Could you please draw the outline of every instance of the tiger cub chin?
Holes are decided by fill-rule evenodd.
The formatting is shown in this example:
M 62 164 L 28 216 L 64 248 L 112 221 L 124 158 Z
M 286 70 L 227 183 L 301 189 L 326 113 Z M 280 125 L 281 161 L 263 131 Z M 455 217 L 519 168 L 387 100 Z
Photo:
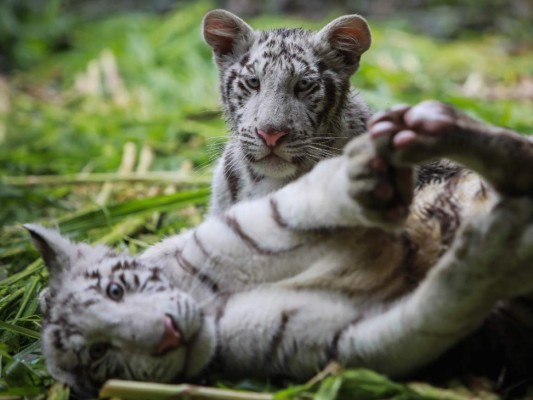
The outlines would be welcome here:
M 371 45 L 371 34 L 366 21 L 358 15 L 348 15 L 336 19 L 317 32 L 300 29 L 277 29 L 266 31 L 255 31 L 240 18 L 224 10 L 216 10 L 208 13 L 203 20 L 203 36 L 208 45 L 212 48 L 215 62 L 220 72 L 220 89 L 223 111 L 231 133 L 224 152 L 215 169 L 210 210 L 215 214 L 223 211 L 240 200 L 260 197 L 277 189 L 307 172 L 320 160 L 337 156 L 349 140 L 365 131 L 370 109 L 350 85 L 350 78 L 358 69 L 361 56 Z
M 432 363 L 455 346 L 474 339 L 474 345 L 462 348 L 463 361 L 451 365 L 479 372 L 470 363 L 489 353 L 490 357 L 478 365 L 506 384 L 515 386 L 530 379 L 533 361 L 533 142 L 512 132 L 475 121 L 452 107 L 432 101 L 412 107 L 398 107 L 372 118 L 368 134 L 352 140 L 340 156 L 321 161 L 309 173 L 265 197 L 237 203 L 224 212 L 211 216 L 190 232 L 168 238 L 138 256 L 119 254 L 107 247 L 73 243 L 55 232 L 32 224 L 27 227 L 49 270 L 50 283 L 41 296 L 43 353 L 52 376 L 71 385 L 80 396 L 91 397 L 107 379 L 116 378 L 164 382 L 188 382 L 212 371 L 230 377 L 284 377 L 304 381 L 333 360 L 344 366 L 372 368 L 397 378 L 411 374 Z M 416 188 L 412 169 L 416 164 L 445 157 L 457 160 L 478 173 L 464 170 Z M 488 321 L 485 341 L 479 342 L 473 334 Z

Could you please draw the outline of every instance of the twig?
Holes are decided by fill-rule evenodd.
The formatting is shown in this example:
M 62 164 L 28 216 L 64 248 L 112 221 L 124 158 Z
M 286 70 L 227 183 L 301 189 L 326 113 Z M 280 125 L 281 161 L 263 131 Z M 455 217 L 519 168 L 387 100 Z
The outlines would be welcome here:
M 327 377 L 331 375 L 338 375 L 341 371 L 342 373 L 342 367 L 336 362 L 332 361 L 326 365 L 327 366 L 307 382 L 306 381 L 305 385 L 310 387 L 319 382 L 323 380 Z
M 188 185 L 209 184 L 210 180 L 210 176 L 206 175 L 194 175 L 172 172 L 150 172 L 146 173 L 128 173 L 124 174 L 110 173 L 75 174 L 63 175 L 49 175 L 9 176 L 5 176 L 0 179 L 3 184 L 14 186 L 58 186 L 88 184 L 100 184 L 105 182 L 124 183 L 156 183 L 165 184 Z
M 115 397 L 124 400 L 137 400 L 148 399 L 152 400 L 167 399 L 179 399 L 186 396 L 187 399 L 198 400 L 273 400 L 274 396 L 272 394 L 222 389 L 185 384 L 175 385 L 128 381 L 114 380 L 108 380 L 100 391 L 100 397 Z

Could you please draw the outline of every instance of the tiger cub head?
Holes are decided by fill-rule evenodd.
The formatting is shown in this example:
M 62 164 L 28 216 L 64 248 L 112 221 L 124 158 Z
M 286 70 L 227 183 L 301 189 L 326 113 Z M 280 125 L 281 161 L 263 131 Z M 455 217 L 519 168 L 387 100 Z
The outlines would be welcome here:
M 366 21 L 358 15 L 348 15 L 336 19 L 317 32 L 300 29 L 277 29 L 266 31 L 255 31 L 240 18 L 224 10 L 215 10 L 206 14 L 203 23 L 203 38 L 211 48 L 220 73 L 220 89 L 224 113 L 232 131 L 231 141 L 239 157 L 257 176 L 282 179 L 295 177 L 309 169 L 319 160 L 339 154 L 347 139 L 346 128 L 361 134 L 364 130 L 369 111 L 365 104 L 350 102 L 350 77 L 358 68 L 361 55 L 371 46 L 371 34 Z M 354 126 L 344 125 L 349 112 L 358 122 Z
M 37 225 L 26 225 L 35 246 L 41 255 L 49 271 L 49 287 L 41 292 L 40 303 L 42 315 L 42 347 L 48 369 L 53 377 L 70 385 L 75 393 L 83 397 L 94 396 L 103 383 L 109 378 L 164 382 L 175 382 L 198 375 L 213 357 L 216 345 L 216 335 L 213 321 L 204 315 L 195 300 L 183 291 L 176 288 L 156 265 L 145 265 L 136 257 L 126 254 L 120 254 L 105 246 L 92 246 L 80 243 L 73 243 L 56 232 Z

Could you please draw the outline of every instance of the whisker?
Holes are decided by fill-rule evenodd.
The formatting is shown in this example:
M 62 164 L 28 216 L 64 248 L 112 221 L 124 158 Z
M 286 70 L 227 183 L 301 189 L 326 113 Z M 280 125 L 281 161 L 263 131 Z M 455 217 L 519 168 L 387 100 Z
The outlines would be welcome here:
M 306 140 L 325 139 L 345 139 L 352 138 L 352 136 L 310 136 L 306 138 Z
M 342 147 L 339 147 L 331 146 L 321 143 L 312 143 L 316 146 L 320 146 L 321 148 L 328 149 L 337 150 L 338 152 L 342 151 Z
M 318 148 L 310 146 L 308 147 L 307 148 L 307 153 L 311 154 L 320 155 L 327 157 L 335 157 L 341 154 L 339 153 L 341 152 L 334 152 L 330 150 Z

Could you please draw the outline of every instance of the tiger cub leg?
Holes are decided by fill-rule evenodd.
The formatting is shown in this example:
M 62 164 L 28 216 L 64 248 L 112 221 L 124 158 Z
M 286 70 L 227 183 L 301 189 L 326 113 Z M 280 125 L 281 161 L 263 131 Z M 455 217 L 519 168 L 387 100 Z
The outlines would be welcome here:
M 361 135 L 350 142 L 345 148 L 342 156 L 322 161 L 313 168 L 307 175 L 288 185 L 272 195 L 272 201 L 276 206 L 275 215 L 282 218 L 290 227 L 297 229 L 315 229 L 337 227 L 345 227 L 382 228 L 386 230 L 394 230 L 402 226 L 408 214 L 410 204 L 412 200 L 414 183 L 413 167 L 395 167 L 386 162 L 377 152 L 370 135 Z
M 500 343 L 507 363 L 505 367 L 510 375 L 513 370 L 523 374 L 533 369 L 533 358 L 524 357 L 523 351 L 531 353 L 533 341 L 525 338 L 533 336 L 533 220 L 533 174 L 533 142 L 508 130 L 487 125 L 472 119 L 451 107 L 437 102 L 425 102 L 413 107 L 402 106 L 376 116 L 370 123 L 370 133 L 384 157 L 399 165 L 418 163 L 441 157 L 445 157 L 458 161 L 481 174 L 501 193 L 500 202 L 493 210 L 466 223 L 458 233 L 453 247 L 429 276 L 435 276 L 437 271 L 459 277 L 448 282 L 449 290 L 459 289 L 461 281 L 469 283 L 459 292 L 476 291 L 487 295 L 495 301 L 503 299 L 493 311 L 484 329 L 488 326 L 494 331 L 487 334 L 497 337 L 491 343 Z M 523 344 L 519 351 L 509 344 L 520 342 L 510 334 L 517 333 Z M 453 257 L 463 266 L 463 270 L 457 270 Z M 527 195 L 522 199 L 514 199 L 508 195 Z M 496 330 L 493 326 L 506 326 L 506 330 Z M 515 333 L 509 326 L 519 326 Z
M 396 165 L 411 165 L 442 158 L 448 158 L 458 162 L 480 174 L 501 193 L 511 195 L 533 195 L 533 141 L 512 131 L 480 122 L 449 105 L 434 101 L 426 101 L 412 107 L 400 106 L 375 116 L 370 123 L 369 132 L 386 158 Z
M 414 291 L 380 312 L 346 328 L 339 336 L 337 354 L 341 355 L 339 361 L 345 365 L 370 367 L 395 376 L 409 374 L 432 361 L 475 330 L 491 313 L 500 300 L 529 293 L 533 290 L 533 210 L 530 199 L 506 198 L 487 215 L 480 215 L 463 226 L 452 245 Z

